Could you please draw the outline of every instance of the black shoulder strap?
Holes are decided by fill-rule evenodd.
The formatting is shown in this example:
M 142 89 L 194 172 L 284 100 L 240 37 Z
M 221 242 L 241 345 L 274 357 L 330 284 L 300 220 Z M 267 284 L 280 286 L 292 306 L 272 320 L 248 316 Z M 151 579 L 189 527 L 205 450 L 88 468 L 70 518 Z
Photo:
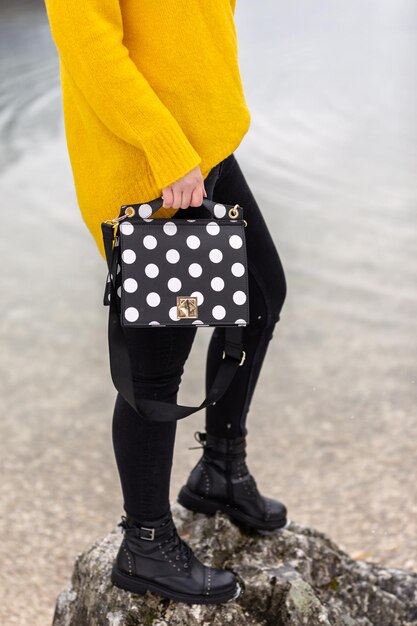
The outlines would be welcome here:
M 132 407 L 145 419 L 162 422 L 179 420 L 211 404 L 215 404 L 227 390 L 238 368 L 243 362 L 243 327 L 236 326 L 226 327 L 225 334 L 224 356 L 212 385 L 204 401 L 198 406 L 187 406 L 156 400 L 136 398 L 133 388 L 130 359 L 117 305 L 115 283 L 118 253 L 118 246 L 115 245 L 114 228 L 111 224 L 102 222 L 102 230 L 106 256 L 109 271 L 106 292 L 110 293 L 110 299 L 104 303 L 109 305 L 108 338 L 111 376 L 115 387 Z

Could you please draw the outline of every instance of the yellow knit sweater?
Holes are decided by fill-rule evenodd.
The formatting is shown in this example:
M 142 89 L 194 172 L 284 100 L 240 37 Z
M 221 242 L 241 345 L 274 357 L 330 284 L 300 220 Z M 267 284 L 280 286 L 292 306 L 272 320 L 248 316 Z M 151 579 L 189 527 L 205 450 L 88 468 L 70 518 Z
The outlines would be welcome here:
M 235 0 L 45 0 L 51 32 L 60 57 L 60 70 L 66 138 L 78 202 L 83 218 L 104 257 L 100 222 L 118 215 L 122 204 L 146 202 L 160 196 L 163 189 L 199 165 L 205 179 L 212 167 L 236 149 L 250 126 L 250 113 L 246 102 L 238 65 L 238 44 L 234 20 Z M 169 218 L 178 210 L 161 208 L 156 215 Z

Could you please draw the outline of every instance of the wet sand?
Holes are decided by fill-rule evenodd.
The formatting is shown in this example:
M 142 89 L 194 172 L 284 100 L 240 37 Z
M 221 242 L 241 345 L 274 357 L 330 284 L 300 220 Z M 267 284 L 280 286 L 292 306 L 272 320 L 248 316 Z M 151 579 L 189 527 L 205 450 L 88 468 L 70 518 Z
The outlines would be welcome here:
M 411 1 L 335 5 L 328 0 L 287 7 L 288 3 L 265 1 L 251 8 L 241 3 L 236 12 L 242 73 L 253 122 L 236 155 L 270 226 L 287 274 L 288 296 L 267 355 L 248 417 L 248 463 L 263 493 L 284 500 L 293 519 L 327 533 L 350 554 L 390 566 L 417 569 L 417 502 L 415 480 L 417 325 L 416 193 L 416 8 Z M 57 58 L 43 10 L 34 2 L 1 8 L 0 179 L 4 226 L 1 247 L 7 270 L 2 272 L 2 419 L 0 423 L 1 485 L 1 564 L 0 620 L 4 624 L 39 626 L 51 623 L 55 597 L 69 580 L 75 555 L 113 527 L 121 512 L 121 495 L 111 441 L 111 422 L 115 393 L 107 366 L 107 309 L 101 305 L 106 267 L 81 219 L 75 197 L 63 130 Z M 179 422 L 171 490 L 172 501 L 199 455 L 192 433 L 205 427 L 203 412 Z M 200 329 L 187 365 L 179 398 L 180 403 L 199 403 L 203 396 L 204 354 L 212 330 Z

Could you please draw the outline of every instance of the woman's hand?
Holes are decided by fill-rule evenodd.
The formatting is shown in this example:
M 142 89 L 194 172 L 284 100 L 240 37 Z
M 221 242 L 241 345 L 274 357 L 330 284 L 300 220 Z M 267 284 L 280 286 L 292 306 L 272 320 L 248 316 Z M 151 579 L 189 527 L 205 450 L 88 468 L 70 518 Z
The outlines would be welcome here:
M 204 180 L 199 165 L 184 176 L 162 190 L 163 204 L 163 208 L 178 208 L 185 209 L 191 206 L 201 206 L 204 197 L 208 197 L 204 185 Z

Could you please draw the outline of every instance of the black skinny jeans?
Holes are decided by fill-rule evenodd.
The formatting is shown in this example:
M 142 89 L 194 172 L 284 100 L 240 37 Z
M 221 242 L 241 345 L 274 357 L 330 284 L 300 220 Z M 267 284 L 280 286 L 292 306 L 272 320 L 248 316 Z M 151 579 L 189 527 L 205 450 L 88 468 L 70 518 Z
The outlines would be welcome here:
M 249 273 L 249 324 L 243 330 L 244 349 L 246 353 L 244 364 L 239 368 L 227 392 L 215 405 L 206 407 L 206 431 L 219 437 L 232 438 L 247 434 L 246 419 L 252 397 L 265 355 L 286 296 L 286 281 L 281 261 L 262 214 L 233 153 L 210 170 L 204 182 L 208 199 L 231 205 L 238 203 L 243 207 L 247 226 L 245 230 Z M 144 521 L 163 516 L 169 509 L 169 489 L 177 422 L 152 422 L 140 417 L 118 392 L 114 410 L 112 432 L 114 449 L 123 493 L 125 511 L 140 520 Z M 193 343 L 197 326 L 184 327 L 138 328 L 123 328 L 129 347 L 135 392 L 141 397 L 176 402 L 184 367 Z M 224 339 L 224 327 L 215 327 L 211 337 L 206 360 L 206 391 L 209 388 L 221 361 Z M 174 219 L 201 217 L 201 207 L 189 207 L 176 213 Z

